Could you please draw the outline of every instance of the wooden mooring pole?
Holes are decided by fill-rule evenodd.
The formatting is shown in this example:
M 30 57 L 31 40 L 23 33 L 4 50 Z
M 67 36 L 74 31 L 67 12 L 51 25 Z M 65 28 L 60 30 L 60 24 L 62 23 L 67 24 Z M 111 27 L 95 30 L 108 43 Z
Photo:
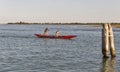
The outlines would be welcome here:
M 113 33 L 113 32 L 111 24 L 103 24 L 102 35 L 102 51 L 103 57 L 104 57 L 108 58 L 109 56 L 109 48 L 110 50 L 111 57 L 115 57 L 116 56 L 115 53 L 114 40 L 113 36 L 114 38 Z
M 108 40 L 108 25 L 107 24 L 103 24 L 102 35 L 102 53 L 104 57 L 109 57 L 108 53 L 109 55 L 109 51 L 108 44 L 109 46 L 108 42 L 109 38 Z
M 114 37 L 112 28 L 111 24 L 108 24 L 109 32 L 109 44 L 111 56 L 114 57 L 116 56 L 114 43 Z

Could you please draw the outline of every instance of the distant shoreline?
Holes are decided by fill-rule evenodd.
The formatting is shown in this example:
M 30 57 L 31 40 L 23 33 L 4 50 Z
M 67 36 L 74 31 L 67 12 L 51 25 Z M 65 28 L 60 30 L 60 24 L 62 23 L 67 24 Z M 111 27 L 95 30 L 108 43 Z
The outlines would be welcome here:
M 33 23 L 21 22 L 16 22 L 14 23 L 6 23 L 12 25 L 16 24 L 21 25 L 34 25 L 32 24 L 41 25 L 85 25 L 96 26 L 94 27 L 99 26 L 100 27 L 104 24 L 106 23 Z M 120 23 L 111 23 L 113 27 L 120 28 Z

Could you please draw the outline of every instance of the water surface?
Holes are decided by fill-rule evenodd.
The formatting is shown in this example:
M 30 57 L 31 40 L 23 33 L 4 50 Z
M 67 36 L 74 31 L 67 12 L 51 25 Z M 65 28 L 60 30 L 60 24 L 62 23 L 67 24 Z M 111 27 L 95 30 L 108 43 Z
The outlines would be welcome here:
M 104 59 L 102 58 L 101 49 L 101 29 L 103 28 L 97 27 L 92 27 L 77 25 L 0 25 L 0 72 L 105 72 L 109 71 L 110 72 L 120 72 L 120 48 L 119 50 L 120 44 L 120 29 L 114 27 L 115 43 L 117 57 L 114 59 Z M 71 39 L 73 40 L 69 40 L 57 39 L 59 40 L 53 39 L 46 39 L 38 38 L 33 35 L 36 33 L 43 33 L 43 32 L 46 27 L 48 27 L 50 31 L 49 30 L 49 34 L 55 34 L 56 29 L 57 30 L 60 30 L 60 33 L 66 35 L 77 35 L 77 38 Z

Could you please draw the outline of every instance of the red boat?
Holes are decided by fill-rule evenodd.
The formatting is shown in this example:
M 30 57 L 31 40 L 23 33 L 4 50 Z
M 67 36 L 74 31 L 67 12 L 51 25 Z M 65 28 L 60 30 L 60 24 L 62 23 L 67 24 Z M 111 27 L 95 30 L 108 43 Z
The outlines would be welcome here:
M 71 39 L 77 37 L 76 35 L 63 35 L 61 36 L 49 35 L 37 34 L 33 34 L 39 38 L 45 38 L 58 39 Z

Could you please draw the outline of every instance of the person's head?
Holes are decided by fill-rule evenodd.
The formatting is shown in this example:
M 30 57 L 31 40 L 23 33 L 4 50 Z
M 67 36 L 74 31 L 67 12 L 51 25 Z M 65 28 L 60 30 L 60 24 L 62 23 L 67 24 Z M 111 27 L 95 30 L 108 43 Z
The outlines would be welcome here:
M 46 29 L 47 30 L 48 30 L 47 26 Z

